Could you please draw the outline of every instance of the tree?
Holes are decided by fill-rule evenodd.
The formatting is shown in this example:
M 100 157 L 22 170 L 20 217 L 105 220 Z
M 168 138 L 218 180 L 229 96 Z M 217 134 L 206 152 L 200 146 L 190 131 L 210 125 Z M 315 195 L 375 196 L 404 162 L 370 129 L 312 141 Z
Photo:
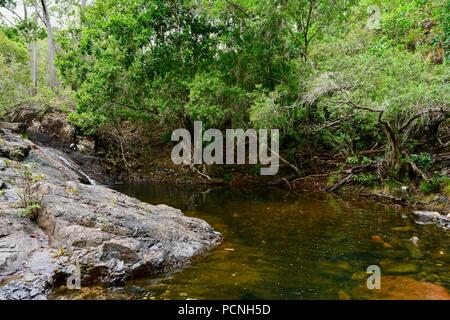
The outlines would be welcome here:
M 49 85 L 54 91 L 59 86 L 58 79 L 57 79 L 55 62 L 56 52 L 52 27 L 49 10 L 47 4 L 46 0 L 40 0 L 42 8 L 43 16 L 43 20 L 47 31 L 48 53 L 48 63 L 49 81 Z
M 5 21 L 10 25 L 19 33 L 23 41 L 28 45 L 30 57 L 30 72 L 33 85 L 30 89 L 32 95 L 35 95 L 37 91 L 38 81 L 38 50 L 37 41 L 43 37 L 42 31 L 38 24 L 38 18 L 39 14 L 38 9 L 38 1 L 34 0 L 34 15 L 30 17 L 28 10 L 28 6 L 31 2 L 23 0 L 22 3 L 23 11 L 22 15 L 17 12 L 16 1 L 3 1 L 3 5 L 0 5 L 7 9 L 14 17 Z M 4 21 L 7 18 L 3 17 Z
M 326 31 L 327 26 L 331 25 L 334 18 L 344 14 L 344 9 L 339 6 L 337 1 L 303 0 L 287 0 L 284 5 L 285 5 L 284 14 L 287 20 L 286 25 L 286 29 L 290 34 L 295 42 L 299 47 L 300 55 L 303 61 L 307 62 L 311 42 L 317 38 L 322 33 Z
M 28 61 L 28 55 L 26 47 L 22 43 L 12 40 L 5 35 L 0 28 L 0 97 L 0 119 L 4 116 L 7 110 L 13 105 L 24 101 L 28 95 L 28 91 L 30 84 L 30 79 L 27 65 Z
M 67 82 L 78 89 L 78 111 L 83 112 L 93 111 L 111 118 L 118 117 L 170 119 L 174 121 L 187 121 L 182 110 L 189 99 L 188 83 L 195 75 L 197 71 L 211 64 L 214 58 L 216 40 L 212 35 L 219 32 L 218 28 L 209 23 L 201 13 L 190 6 L 192 2 L 184 0 L 161 1 L 125 0 L 116 1 L 106 0 L 97 2 L 86 11 L 85 20 L 78 34 L 80 46 L 74 48 L 68 38 L 62 40 L 62 52 L 58 62 Z

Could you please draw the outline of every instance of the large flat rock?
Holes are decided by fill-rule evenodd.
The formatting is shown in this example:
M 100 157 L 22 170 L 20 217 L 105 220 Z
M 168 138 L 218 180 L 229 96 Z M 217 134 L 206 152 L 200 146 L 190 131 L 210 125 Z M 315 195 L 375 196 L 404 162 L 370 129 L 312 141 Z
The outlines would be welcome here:
M 66 161 L 54 150 L 40 147 L 9 132 L 2 130 L 0 136 L 6 145 L 29 151 L 24 161 L 16 162 L 17 158 L 5 152 L 0 157 L 2 180 L 7 187 L 0 197 L 0 268 L 0 299 L 45 299 L 55 284 L 60 283 L 73 276 L 74 266 L 80 271 L 81 284 L 95 283 L 120 284 L 129 279 L 180 268 L 195 258 L 202 255 L 222 242 L 222 235 L 214 230 L 209 224 L 202 220 L 185 216 L 181 211 L 165 205 L 150 205 L 100 185 L 86 185 L 81 172 Z M 21 210 L 18 205 L 22 194 L 25 181 L 19 170 L 25 164 L 29 165 L 34 174 L 44 177 L 32 187 L 41 199 L 41 207 L 35 220 L 18 217 Z

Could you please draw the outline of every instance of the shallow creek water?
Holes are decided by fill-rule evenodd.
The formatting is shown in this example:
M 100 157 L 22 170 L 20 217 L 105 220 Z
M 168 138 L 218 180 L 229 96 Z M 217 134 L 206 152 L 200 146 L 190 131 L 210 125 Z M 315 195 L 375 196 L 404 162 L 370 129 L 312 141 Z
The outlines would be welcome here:
M 108 288 L 97 286 L 84 288 L 80 291 L 71 291 L 61 288 L 55 291 L 52 298 L 109 299 L 350 299 L 388 299 L 445 297 L 450 287 L 450 233 L 433 225 L 416 225 L 411 211 L 387 206 L 360 198 L 342 198 L 331 195 L 308 193 L 298 195 L 276 188 L 258 188 L 247 190 L 222 188 L 190 187 L 165 184 L 133 184 L 114 186 L 117 190 L 152 204 L 162 203 L 181 209 L 186 215 L 204 219 L 226 237 L 222 245 L 182 270 L 132 281 L 122 288 Z M 366 283 L 368 275 L 366 271 L 369 265 L 381 266 L 381 290 L 368 290 Z M 420 239 L 416 247 L 409 239 L 414 236 Z

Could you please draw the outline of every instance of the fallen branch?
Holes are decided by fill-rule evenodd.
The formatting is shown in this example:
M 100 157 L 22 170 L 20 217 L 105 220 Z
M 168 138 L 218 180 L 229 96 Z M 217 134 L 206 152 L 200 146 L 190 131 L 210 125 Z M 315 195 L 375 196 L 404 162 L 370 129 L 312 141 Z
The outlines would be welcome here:
M 426 175 L 414 162 L 410 161 L 410 165 L 413 172 L 422 177 L 424 180 L 428 182 L 429 180 L 429 179 Z
M 445 147 L 446 147 L 450 146 L 450 141 L 445 142 L 447 143 L 443 143 L 443 141 L 438 137 L 437 138 L 438 143 L 439 141 L 440 146 Z
M 285 182 L 289 188 L 289 193 L 292 189 L 291 184 L 290 185 L 289 181 L 285 178 L 280 179 Z
M 339 189 L 343 186 L 350 182 L 353 178 L 354 175 L 352 173 L 345 178 L 340 181 L 335 185 L 333 187 L 329 188 L 326 189 L 327 192 L 333 192 Z
M 191 169 L 195 172 L 211 181 L 211 178 L 207 175 L 198 170 L 194 165 L 191 165 Z

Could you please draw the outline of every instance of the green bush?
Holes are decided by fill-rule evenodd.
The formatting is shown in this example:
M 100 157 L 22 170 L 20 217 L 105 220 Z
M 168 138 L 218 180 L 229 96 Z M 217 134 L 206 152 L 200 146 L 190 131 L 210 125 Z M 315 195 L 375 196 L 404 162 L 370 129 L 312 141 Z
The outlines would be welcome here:
M 259 176 L 261 171 L 261 167 L 258 165 L 254 165 L 256 166 L 252 166 L 249 170 L 249 173 L 252 175 Z
M 441 187 L 441 181 L 443 181 L 439 178 L 435 177 L 428 181 L 424 181 L 420 183 L 419 188 L 420 191 L 425 194 L 430 194 L 435 193 L 439 191 Z
M 0 110 L 0 120 L 5 114 L 9 108 L 25 100 L 29 97 L 29 90 L 31 83 L 29 73 L 28 60 L 28 55 L 26 46 L 20 42 L 16 42 L 8 38 L 0 28 Z
M 224 182 L 228 182 L 227 183 L 231 181 L 232 180 L 233 174 L 229 172 L 225 172 L 223 176 L 223 178 Z
M 353 166 L 354 166 L 359 164 L 359 158 L 356 156 L 349 156 L 348 158 L 347 156 L 346 163 Z
M 71 124 L 78 130 L 80 134 L 87 136 L 94 136 L 99 128 L 105 121 L 105 117 L 98 115 L 93 112 L 87 111 L 89 112 L 83 112 L 79 113 L 77 112 L 73 112 L 69 114 L 67 120 Z
M 410 160 L 416 164 L 421 168 L 425 170 L 427 170 L 431 167 L 432 163 L 432 158 L 430 154 L 426 153 L 421 153 L 419 154 L 411 154 L 409 157 Z
M 379 179 L 376 175 L 368 174 L 357 174 L 359 175 L 355 175 L 354 178 L 353 178 L 356 183 L 363 185 L 372 186 L 376 184 L 379 180 Z
M 37 214 L 41 208 L 42 199 L 42 195 L 37 191 L 37 183 L 43 179 L 44 175 L 40 174 L 33 174 L 32 170 L 33 166 L 29 164 L 22 165 L 18 163 L 14 165 L 14 170 L 16 171 L 23 181 L 23 188 L 18 206 L 22 208 L 19 214 L 20 217 L 28 218 L 33 220 L 37 218 Z

